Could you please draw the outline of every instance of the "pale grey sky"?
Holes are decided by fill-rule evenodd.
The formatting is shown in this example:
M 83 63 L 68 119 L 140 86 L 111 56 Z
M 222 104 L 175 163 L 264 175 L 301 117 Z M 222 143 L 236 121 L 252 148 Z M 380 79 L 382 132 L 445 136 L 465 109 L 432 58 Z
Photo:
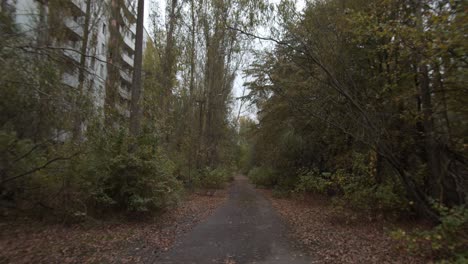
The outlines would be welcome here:
M 237 76 L 234 82 L 233 92 L 234 98 L 241 97 L 244 90 L 243 84 L 247 81 L 245 76 L 241 75 L 243 70 L 242 67 L 239 71 Z M 258 49 L 270 49 L 274 47 L 274 43 L 268 41 L 256 40 L 256 43 L 253 45 L 256 45 Z M 247 104 L 244 104 L 241 111 L 241 115 L 248 116 L 256 121 L 256 109 L 249 109 L 252 111 L 248 111 L 246 108 Z M 296 10 L 301 11 L 305 8 L 307 0 L 296 0 Z M 236 100 L 235 105 L 235 109 L 234 113 L 236 116 L 241 105 L 239 100 Z M 264 35 L 269 33 L 269 29 L 264 28 L 259 30 L 260 34 Z M 249 63 L 249 58 L 245 58 L 245 62 L 242 64 L 247 68 Z M 269 0 L 270 3 L 278 4 L 282 0 Z M 244 92 L 248 95 L 248 90 Z

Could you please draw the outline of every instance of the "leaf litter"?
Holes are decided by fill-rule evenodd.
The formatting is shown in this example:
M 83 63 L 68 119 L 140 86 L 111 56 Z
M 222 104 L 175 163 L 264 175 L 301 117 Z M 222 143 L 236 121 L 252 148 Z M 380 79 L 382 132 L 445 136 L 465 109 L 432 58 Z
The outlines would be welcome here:
M 106 221 L 83 225 L 78 224 L 68 227 L 59 224 L 51 225 L 24 219 L 19 221 L 11 222 L 0 222 L 0 263 L 143 263 L 152 262 L 162 252 L 169 250 L 177 238 L 190 230 L 199 222 L 206 218 L 227 199 L 226 190 L 220 190 L 211 196 L 192 194 L 176 208 L 165 212 L 151 220 L 137 221 Z
M 274 207 L 289 226 L 292 238 L 319 263 L 340 263 L 344 264 L 365 263 L 428 263 L 429 261 L 418 256 L 410 255 L 401 243 L 391 238 L 389 232 L 394 230 L 396 223 L 388 223 L 382 220 L 371 221 L 348 215 L 344 212 L 335 210 L 331 204 L 325 198 L 311 199 L 281 198 L 273 197 L 271 190 L 258 190 L 269 199 Z

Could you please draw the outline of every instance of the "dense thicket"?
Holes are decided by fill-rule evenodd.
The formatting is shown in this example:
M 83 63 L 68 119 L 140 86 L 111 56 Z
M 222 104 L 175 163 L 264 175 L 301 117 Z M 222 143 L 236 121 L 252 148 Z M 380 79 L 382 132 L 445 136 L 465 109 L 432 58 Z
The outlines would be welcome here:
M 181 195 L 182 184 L 176 177 L 174 164 L 158 146 L 156 138 L 146 133 L 137 138 L 128 136 L 127 121 L 122 122 L 121 117 L 114 119 L 112 126 L 106 126 L 103 121 L 102 111 L 95 106 L 96 95 L 90 91 L 88 80 L 95 77 L 94 72 L 82 67 L 88 62 L 71 63 L 64 51 L 63 33 L 56 17 L 58 11 L 47 13 L 41 9 L 37 18 L 31 19 L 31 28 L 37 29 L 37 35 L 16 26 L 11 13 L 1 12 L 0 45 L 1 93 L 0 146 L 2 154 L 0 164 L 0 206 L 2 216 L 29 215 L 67 221 L 83 220 L 87 215 L 102 216 L 104 212 L 148 212 L 174 205 Z M 63 82 L 63 75 L 73 69 L 81 74 L 79 87 L 74 89 Z M 85 48 L 87 56 L 78 57 L 95 60 L 95 47 Z M 89 35 L 95 30 L 96 25 L 89 20 L 87 24 Z M 75 51 L 66 47 L 66 51 L 80 54 L 81 50 L 78 46 Z M 129 152 L 131 145 L 139 145 L 138 151 Z M 58 2 L 50 1 L 52 9 Z
M 165 24 L 161 23 L 160 14 L 156 4 L 152 11 L 151 18 L 154 29 L 152 33 L 156 44 L 150 46 L 145 57 L 144 71 L 148 73 L 145 78 L 145 108 L 153 111 L 145 114 L 145 119 L 152 120 L 149 124 L 156 129 L 161 145 L 178 165 L 179 173 L 189 185 L 194 183 L 201 172 L 218 167 L 230 170 L 236 165 L 237 139 L 236 125 L 231 114 L 234 101 L 232 90 L 245 50 L 249 45 L 248 39 L 237 31 L 230 30 L 229 26 L 234 25 L 242 28 L 253 29 L 260 23 L 260 14 L 266 12 L 268 5 L 261 1 L 183 1 L 171 0 L 166 3 Z
M 75 20 L 83 27 L 84 39 L 69 46 L 63 19 L 76 14 L 60 0 L 37 3 L 38 11 L 28 26 L 37 30 L 30 33 L 15 25 L 14 12 L 2 8 L 0 30 L 0 94 L 1 98 L 0 145 L 2 154 L 0 166 L 0 198 L 2 214 L 26 213 L 38 216 L 58 216 L 64 220 L 77 220 L 89 215 L 101 216 L 108 212 L 150 212 L 172 206 L 180 199 L 184 186 L 192 188 L 221 188 L 229 178 L 236 163 L 237 139 L 236 127 L 230 115 L 233 100 L 231 92 L 242 55 L 242 47 L 246 45 L 245 39 L 236 31 L 229 30 L 227 25 L 232 24 L 252 29 L 259 22 L 253 14 L 266 8 L 264 4 L 253 1 L 167 1 L 165 13 L 152 7 L 152 33 L 142 60 L 142 88 L 139 84 L 138 55 L 133 69 L 124 68 L 121 57 L 122 52 L 131 52 L 123 44 L 122 34 L 136 18 L 123 7 L 128 1 L 116 1 L 111 5 L 98 1 L 85 1 L 86 15 Z M 91 91 L 96 61 L 108 64 L 105 94 L 97 95 Z M 96 54 L 96 31 L 105 28 L 100 23 L 108 23 L 110 32 L 106 61 Z M 76 89 L 63 82 L 63 74 L 79 72 L 79 83 Z M 132 88 L 122 86 L 121 71 L 135 76 Z M 133 92 L 131 100 L 122 97 L 121 91 L 127 89 Z M 67 55 L 76 55 L 78 62 L 70 62 Z M 141 40 L 142 27 L 138 27 L 136 39 Z M 167 16 L 163 24 L 158 18 L 162 12 Z M 141 41 L 137 41 L 135 55 L 141 50 Z M 104 103 L 104 110 L 95 106 L 101 99 Z M 110 21 L 99 21 L 100 14 L 104 14 Z M 138 24 L 142 23 L 142 13 L 139 7 Z M 132 107 L 128 116 L 128 105 Z M 138 1 L 141 8 L 144 1 Z
M 151 10 L 151 40 L 142 56 L 142 87 L 135 77 L 131 116 L 124 110 L 130 101 L 120 96 L 121 53 L 124 47 L 120 31 L 134 16 L 121 8 L 127 1 L 120 0 L 109 6 L 103 1 L 86 1 L 86 14 L 82 22 L 85 41 L 66 48 L 62 17 L 74 15 L 61 0 L 50 0 L 48 9 L 41 4 L 28 32 L 21 32 L 3 4 L 0 16 L 0 194 L 1 214 L 24 212 L 42 216 L 60 216 L 65 220 L 76 220 L 88 215 L 103 215 L 108 212 L 149 212 L 174 205 L 181 198 L 183 187 L 220 188 L 236 165 L 240 165 L 256 184 L 275 188 L 278 194 L 316 192 L 333 196 L 337 205 L 363 211 L 371 215 L 419 215 L 440 225 L 416 239 L 428 240 L 438 250 L 466 257 L 468 209 L 467 104 L 467 1 L 447 0 L 312 0 L 299 15 L 291 1 L 282 1 L 275 7 L 264 1 L 246 0 L 166 1 L 166 11 L 161 13 L 155 4 Z M 232 89 L 245 53 L 256 46 L 251 41 L 265 18 L 270 18 L 272 37 L 256 37 L 276 43 L 272 50 L 256 53 L 255 60 L 246 71 L 249 93 L 247 97 L 258 110 L 258 122 L 232 114 L 233 102 Z M 105 61 L 97 57 L 96 33 L 99 14 L 106 14 L 109 18 L 111 44 Z M 94 73 L 88 66 L 100 60 L 108 66 L 105 95 L 97 95 L 91 90 Z M 71 71 L 79 72 L 79 86 L 75 89 L 64 84 L 63 75 Z M 105 109 L 98 109 L 94 101 L 103 99 Z M 70 54 L 79 57 L 79 62 L 70 63 Z
M 276 40 L 276 49 L 257 56 L 257 60 L 247 72 L 254 80 L 247 84 L 251 90 L 250 97 L 259 109 L 257 125 L 245 123 L 246 129 L 250 129 L 250 140 L 254 145 L 251 161 L 244 164 L 258 166 L 249 173 L 253 180 L 261 185 L 275 186 L 280 191 L 311 191 L 334 195 L 341 205 L 372 212 L 415 212 L 437 222 L 444 221 L 439 206 L 451 208 L 457 212 L 458 235 L 466 241 L 467 222 L 465 206 L 468 198 L 468 164 L 466 144 L 467 126 L 467 44 L 464 39 L 467 33 L 466 3 L 462 1 L 423 1 L 401 0 L 371 1 L 346 1 L 330 0 L 309 2 L 303 14 L 296 14 L 293 10 L 283 9 L 282 37 Z

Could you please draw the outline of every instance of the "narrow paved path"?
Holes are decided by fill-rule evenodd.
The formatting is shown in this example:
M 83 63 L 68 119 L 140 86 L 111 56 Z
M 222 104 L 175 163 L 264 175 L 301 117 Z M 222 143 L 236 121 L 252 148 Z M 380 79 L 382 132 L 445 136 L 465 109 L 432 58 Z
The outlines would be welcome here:
M 229 197 L 226 203 L 205 221 L 199 224 L 190 232 L 186 235 L 169 251 L 159 257 L 156 263 L 169 264 L 185 264 L 234 263 L 238 264 L 251 263 L 298 264 L 313 263 L 310 259 L 293 247 L 293 243 L 288 240 L 286 228 L 268 201 L 256 191 L 244 176 L 237 176 L 229 191 Z

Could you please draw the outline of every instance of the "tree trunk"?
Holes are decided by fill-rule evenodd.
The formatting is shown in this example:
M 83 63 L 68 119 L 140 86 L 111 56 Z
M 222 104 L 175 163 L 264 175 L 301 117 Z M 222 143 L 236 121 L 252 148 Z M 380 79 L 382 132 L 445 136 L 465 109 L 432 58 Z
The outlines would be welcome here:
M 131 99 L 130 120 L 130 135 L 137 137 L 140 132 L 140 122 L 141 108 L 140 104 L 141 88 L 142 63 L 143 47 L 143 37 L 144 9 L 144 0 L 138 0 L 138 9 L 136 29 L 135 55 L 134 64 L 134 70 L 132 82 L 132 95 Z
M 191 0 L 191 21 L 192 25 L 191 30 L 191 44 L 190 65 L 190 69 L 189 106 L 189 116 L 191 120 L 195 120 L 195 111 L 194 113 L 195 107 L 194 102 L 195 98 L 194 94 L 195 78 L 195 40 L 196 28 L 195 5 L 195 0 Z M 195 138 L 196 137 L 192 136 L 194 130 L 195 122 L 188 121 L 190 122 L 188 127 L 189 135 L 189 142 L 188 165 L 188 174 L 190 186 L 192 183 L 192 171 L 194 151 Z
M 431 87 L 430 82 L 428 65 L 424 61 L 423 55 L 417 50 L 418 54 L 416 58 L 417 66 L 417 76 L 421 108 L 423 119 L 422 123 L 424 134 L 423 136 L 424 140 L 424 147 L 429 174 L 428 182 L 430 190 L 430 194 L 434 197 L 440 199 L 441 203 L 443 201 L 442 180 L 442 173 L 439 160 L 439 155 L 437 151 L 437 143 L 435 137 L 435 132 L 434 125 Z M 417 28 L 422 35 L 424 31 L 422 9 L 422 4 L 418 1 L 416 4 Z
M 77 142 L 81 141 L 82 137 L 82 131 L 81 127 L 83 119 L 81 114 L 83 102 L 83 93 L 85 80 L 86 62 L 86 58 L 88 47 L 90 29 L 91 13 L 91 0 L 86 0 L 86 11 L 84 25 L 83 38 L 82 42 L 79 68 L 79 73 L 78 80 L 79 82 L 78 93 L 74 107 L 75 107 L 74 116 L 75 120 L 74 121 L 73 142 Z
M 165 53 L 165 58 L 163 66 L 163 91 L 164 95 L 163 102 L 163 110 L 168 111 L 169 104 L 168 101 L 172 88 L 172 82 L 174 58 L 173 50 L 174 48 L 174 34 L 176 23 L 177 15 L 176 17 L 177 0 L 171 0 L 168 29 L 167 30 L 166 42 Z

